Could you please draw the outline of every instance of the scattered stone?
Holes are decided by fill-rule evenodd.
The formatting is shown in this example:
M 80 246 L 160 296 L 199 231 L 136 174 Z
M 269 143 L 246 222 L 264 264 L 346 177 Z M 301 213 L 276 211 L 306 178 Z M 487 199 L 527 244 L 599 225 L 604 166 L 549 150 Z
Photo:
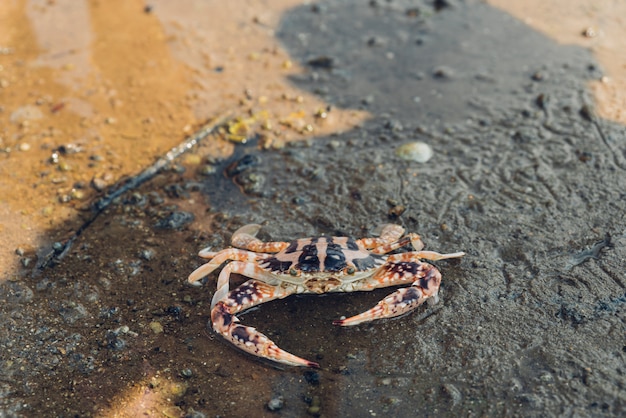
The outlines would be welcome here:
M 419 17 L 421 13 L 420 9 L 416 7 L 412 7 L 414 8 L 410 8 L 405 11 L 405 15 L 408 17 L 413 17 L 411 18 Z
M 307 408 L 307 412 L 309 415 L 316 416 L 320 416 L 321 410 L 321 401 L 319 397 L 320 396 L 313 396 L 311 399 L 309 408 Z
M 107 187 L 108 183 L 104 180 L 103 179 L 94 177 L 91 182 L 91 185 L 96 191 L 101 192 Z
M 438 12 L 444 9 L 451 7 L 451 4 L 449 0 L 434 0 L 433 4 L 433 8 Z
M 53 289 L 56 287 L 56 283 L 52 282 L 49 278 L 45 277 L 37 283 L 35 287 L 36 291 L 42 291 L 46 290 Z
M 111 283 L 109 279 L 105 277 L 99 277 L 97 280 L 98 284 L 104 288 L 104 289 L 109 290 L 111 287 Z
M 393 220 L 398 218 L 406 211 L 406 207 L 402 205 L 397 205 L 389 209 L 388 214 L 388 218 Z
M 273 398 L 267 403 L 267 408 L 271 411 L 277 411 L 283 408 L 284 406 L 284 399 L 282 396 L 278 396 Z
M 82 304 L 71 301 L 61 301 L 58 307 L 58 313 L 67 323 L 72 324 L 81 319 L 85 318 L 87 315 L 87 310 Z
M 126 341 L 119 337 L 120 332 L 116 330 L 108 330 L 105 335 L 105 343 L 104 345 L 108 348 L 112 350 L 117 351 L 124 349 L 126 345 Z
M 535 81 L 543 81 L 547 79 L 547 73 L 540 71 L 536 71 L 531 77 L 532 80 Z
M 443 393 L 450 397 L 451 400 L 453 405 L 458 405 L 462 400 L 462 396 L 461 392 L 453 385 L 448 383 L 442 386 Z
M 184 163 L 190 165 L 198 165 L 201 163 L 202 159 L 201 155 L 195 154 L 187 154 L 184 159 Z
M 389 120 L 385 123 L 384 127 L 392 131 L 399 132 L 403 130 L 404 128 L 400 121 L 395 119 L 393 120 Z
M 172 198 L 185 199 L 190 199 L 190 194 L 186 191 L 184 187 L 177 183 L 173 183 L 165 186 L 163 188 L 168 197 Z
M 150 204 L 155 206 L 164 203 L 164 199 L 163 198 L 159 193 L 155 191 L 152 191 L 147 194 Z
M 86 196 L 84 191 L 82 190 L 76 189 L 72 189 L 70 193 L 70 197 L 74 200 L 83 200 L 85 197 Z
M 174 382 L 167 388 L 169 392 L 170 395 L 174 397 L 178 397 L 183 396 L 186 392 L 188 387 L 187 383 L 178 382 Z
M 181 306 L 173 306 L 166 307 L 165 312 L 166 314 L 175 318 L 176 319 L 180 319 L 181 313 L 182 315 L 183 310 Z
M 432 72 L 433 77 L 437 79 L 452 79 L 454 76 L 454 71 L 452 68 L 445 66 L 441 66 L 434 68 Z
M 374 103 L 375 99 L 376 98 L 372 95 L 367 95 L 366 97 L 362 99 L 362 104 L 368 106 Z
M 209 164 L 205 164 L 205 165 L 200 166 L 197 173 L 203 176 L 210 176 L 216 173 L 217 171 L 216 167 L 213 165 Z
M 590 122 L 594 120 L 594 109 L 590 106 L 586 104 L 584 105 L 583 105 L 579 111 L 579 115 L 585 120 Z
M 333 68 L 335 64 L 333 58 L 325 56 L 321 56 L 309 60 L 307 63 L 310 67 L 317 68 L 329 70 Z
M 154 321 L 149 324 L 150 329 L 152 330 L 154 334 L 158 334 L 163 333 L 164 330 L 162 325 L 157 321 Z
M 151 249 L 144 249 L 140 251 L 139 256 L 141 258 L 147 261 L 148 261 L 152 260 L 155 254 L 155 251 Z
M 233 177 L 241 173 L 250 168 L 258 165 L 261 161 L 259 157 L 255 155 L 248 154 L 244 156 L 238 160 L 229 165 L 226 169 L 226 173 L 228 177 Z
M 14 303 L 21 304 L 30 302 L 33 298 L 33 291 L 29 287 L 24 284 L 19 282 L 15 282 L 11 281 L 1 287 L 0 288 L 0 300 L 5 299 L 9 303 Z
M 318 372 L 312 370 L 308 370 L 304 372 L 304 377 L 308 384 L 313 385 L 319 385 L 320 381 L 320 376 Z
M 596 29 L 593 27 L 587 27 L 582 31 L 582 35 L 587 38 L 594 38 L 596 37 L 598 33 Z
M 266 178 L 263 174 L 254 172 L 245 172 L 240 175 L 236 176 L 235 181 L 242 189 L 245 194 L 261 196 L 263 194 Z
M 406 160 L 419 162 L 424 163 L 428 161 L 432 158 L 433 154 L 433 150 L 428 144 L 421 142 L 410 142 L 412 143 L 407 143 L 397 148 L 395 154 L 399 157 Z
M 157 222 L 155 226 L 162 229 L 169 229 L 178 230 L 190 223 L 196 218 L 193 213 L 182 211 L 175 211 L 165 218 Z
M 110 319 L 112 318 L 119 313 L 119 308 L 115 307 L 102 307 L 100 310 L 99 314 L 99 318 L 104 319 Z

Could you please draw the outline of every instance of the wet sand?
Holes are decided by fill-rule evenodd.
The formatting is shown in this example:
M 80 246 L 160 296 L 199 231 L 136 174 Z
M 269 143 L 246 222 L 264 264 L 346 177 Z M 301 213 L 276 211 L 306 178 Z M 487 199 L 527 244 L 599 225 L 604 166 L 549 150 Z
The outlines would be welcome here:
M 150 1 L 14 1 L 0 2 L 0 252 L 0 410 L 3 416 L 207 416 L 526 415 L 617 416 L 624 413 L 624 245 L 626 241 L 624 80 L 622 6 L 614 2 L 510 2 L 490 1 L 301 3 L 293 1 L 222 3 Z M 369 236 L 378 224 L 394 222 L 420 234 L 431 251 L 469 253 L 461 262 L 435 262 L 443 274 L 442 301 L 403 318 L 342 329 L 331 325 L 332 320 L 366 310 L 392 291 L 284 299 L 242 315 L 242 322 L 259 328 L 286 350 L 321 363 L 321 371 L 275 367 L 239 352 L 206 327 L 215 277 L 200 288 L 187 286 L 185 277 L 203 262 L 196 254 L 203 247 L 227 248 L 232 233 L 243 224 L 260 223 L 264 240 L 285 240 L 318 235 Z M 121 196 L 99 213 L 92 204 L 150 166 L 207 121 L 225 114 L 228 122 L 149 181 Z M 428 163 L 402 160 L 395 150 L 412 141 L 428 142 L 435 154 Z

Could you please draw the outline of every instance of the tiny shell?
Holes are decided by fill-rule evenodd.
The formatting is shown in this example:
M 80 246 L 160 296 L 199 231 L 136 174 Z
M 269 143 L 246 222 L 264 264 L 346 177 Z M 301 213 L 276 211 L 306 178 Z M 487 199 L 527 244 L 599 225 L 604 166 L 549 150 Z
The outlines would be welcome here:
M 402 159 L 424 163 L 430 160 L 433 155 L 433 151 L 431 147 L 427 144 L 422 142 L 410 142 L 402 145 L 396 149 L 396 155 Z

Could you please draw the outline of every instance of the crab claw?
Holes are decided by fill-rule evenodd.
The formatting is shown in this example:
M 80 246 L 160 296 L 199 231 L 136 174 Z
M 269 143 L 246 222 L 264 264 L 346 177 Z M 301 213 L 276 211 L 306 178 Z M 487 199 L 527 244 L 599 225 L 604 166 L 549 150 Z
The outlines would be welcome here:
M 210 259 L 214 257 L 219 253 L 217 252 L 209 250 L 211 249 L 211 247 L 207 247 L 207 248 L 201 250 L 198 254 L 199 256 L 203 258 Z
M 276 362 L 292 366 L 299 366 L 315 368 L 319 368 L 319 364 L 296 356 L 279 348 L 272 340 L 252 327 L 245 326 L 239 323 L 239 319 L 228 311 L 228 307 L 220 300 L 211 311 L 211 318 L 213 329 L 233 344 L 250 354 Z
M 188 277 L 188 282 L 195 286 L 201 286 L 200 280 L 212 272 L 220 266 L 222 262 L 217 263 L 209 262 L 202 265 L 192 272 Z
M 352 326 L 378 319 L 390 318 L 402 315 L 415 309 L 423 303 L 429 296 L 425 295 L 423 289 L 417 286 L 411 286 L 411 287 L 399 289 L 382 300 L 375 306 L 367 311 L 355 316 L 349 318 L 333 321 L 333 325 L 346 326 Z M 430 297 L 436 297 L 436 295 Z
M 399 225 L 395 224 L 380 224 L 372 231 L 374 235 L 377 235 L 381 237 L 387 238 L 392 241 L 399 239 L 404 233 L 405 229 Z
M 233 246 L 240 248 L 247 248 L 249 243 L 253 241 L 257 240 L 256 236 L 261 228 L 261 225 L 255 224 L 249 224 L 242 227 L 235 231 L 232 237 L 231 242 Z
M 422 241 L 420 236 L 416 234 L 410 234 L 411 244 L 416 251 L 418 251 L 422 250 L 425 246 L 424 242 Z

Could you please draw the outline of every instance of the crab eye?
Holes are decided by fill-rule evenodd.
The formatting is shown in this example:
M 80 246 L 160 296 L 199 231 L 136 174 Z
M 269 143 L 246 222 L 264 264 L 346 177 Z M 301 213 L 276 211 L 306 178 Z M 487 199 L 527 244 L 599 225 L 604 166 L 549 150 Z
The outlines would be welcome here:
M 346 270 L 347 274 L 354 274 L 356 270 L 355 267 L 351 266 L 348 266 Z
M 296 268 L 293 267 L 289 269 L 289 274 L 293 276 L 297 276 L 298 272 Z

